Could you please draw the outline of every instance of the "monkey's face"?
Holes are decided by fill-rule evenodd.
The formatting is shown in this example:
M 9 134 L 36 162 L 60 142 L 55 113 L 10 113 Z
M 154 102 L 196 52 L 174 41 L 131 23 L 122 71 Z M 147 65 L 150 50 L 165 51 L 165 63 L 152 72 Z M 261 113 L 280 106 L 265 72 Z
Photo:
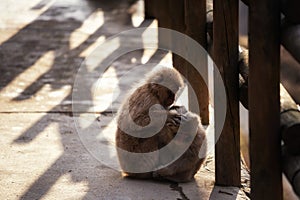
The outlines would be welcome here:
M 167 96 L 165 100 L 164 105 L 167 107 L 171 106 L 174 102 L 175 100 L 175 95 L 171 90 L 167 89 L 166 88 L 167 91 L 166 92 Z
M 158 99 L 161 105 L 166 108 L 170 107 L 174 102 L 175 100 L 175 94 L 170 90 L 162 86 L 159 91 Z
M 158 84 L 157 84 L 154 83 L 149 85 L 151 93 L 155 95 L 159 102 L 163 107 L 167 108 L 173 104 L 175 100 L 175 93 L 166 87 Z

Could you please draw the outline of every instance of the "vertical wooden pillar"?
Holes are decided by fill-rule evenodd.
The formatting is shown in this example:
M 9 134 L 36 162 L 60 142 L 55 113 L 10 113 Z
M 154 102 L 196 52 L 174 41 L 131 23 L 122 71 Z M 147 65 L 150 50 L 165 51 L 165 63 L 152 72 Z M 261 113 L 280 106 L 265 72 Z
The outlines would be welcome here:
M 170 8 L 171 24 L 171 29 L 182 33 L 185 33 L 185 25 L 184 6 L 184 0 L 170 0 L 169 4 Z M 181 57 L 173 53 L 172 56 L 173 61 L 173 65 L 181 74 L 187 78 L 187 69 L 185 65 L 185 60 Z M 172 41 L 173 46 L 174 45 L 175 45 L 179 42 L 181 43 L 185 41 L 176 41 L 176 37 L 174 41 Z
M 279 70 L 280 72 L 280 21 L 279 0 L 250 0 L 249 15 L 249 92 L 249 114 L 250 136 L 250 153 L 251 175 L 251 199 L 282 199 L 281 153 L 281 140 L 279 131 L 280 123 Z
M 209 99 L 208 88 L 203 79 L 208 80 L 207 58 L 207 54 L 201 54 L 205 52 L 199 52 L 199 56 L 201 57 L 201 65 L 205 70 L 205 74 L 200 75 L 197 71 L 192 65 L 187 62 L 186 61 L 187 75 L 188 80 L 192 87 L 188 89 L 193 89 L 196 94 L 198 102 L 192 102 L 192 98 L 190 96 L 189 98 L 189 107 L 192 112 L 196 112 L 196 110 L 199 110 L 202 124 L 207 125 L 209 124 Z M 207 46 L 206 33 L 206 0 L 185 0 L 185 16 L 186 34 L 190 37 L 197 41 L 205 50 Z M 199 109 L 194 110 L 195 106 L 199 106 Z M 189 96 L 191 93 L 189 91 Z
M 217 142 L 215 151 L 216 165 L 216 185 L 235 186 L 240 186 L 240 180 L 241 176 L 240 171 L 240 150 L 239 115 L 239 105 L 238 90 L 239 86 L 238 65 L 238 0 L 213 0 L 214 13 L 213 36 L 214 40 L 213 43 L 214 53 L 213 55 L 215 63 L 219 69 L 224 82 L 227 98 L 227 108 L 226 117 L 221 135 Z M 220 108 L 217 97 L 215 100 L 215 116 L 219 115 L 217 110 L 225 108 Z M 215 122 L 216 127 L 220 125 L 221 121 L 217 120 Z
M 155 14 L 158 20 L 158 26 L 164 28 L 168 28 L 182 33 L 186 33 L 191 37 L 201 44 L 206 49 L 206 1 L 204 0 L 199 1 L 195 0 L 165 0 L 160 2 L 159 6 L 156 6 L 156 10 Z M 209 99 L 208 90 L 203 78 L 207 79 L 208 73 L 204 74 L 205 77 L 201 77 L 197 71 L 191 66 L 185 60 L 179 56 L 173 53 L 173 65 L 189 82 L 192 86 L 197 96 L 199 107 L 200 114 L 203 124 L 209 124 L 209 112 L 208 108 L 209 104 Z M 168 35 L 163 35 L 164 33 L 159 34 L 159 40 L 165 42 L 170 42 L 175 45 L 179 41 L 172 41 L 172 38 Z M 207 73 L 207 62 L 207 57 L 203 56 L 203 63 Z M 193 103 L 190 102 L 190 108 L 194 107 Z M 188 25 L 190 29 L 186 30 L 186 22 Z M 185 12 L 185 8 L 187 8 L 187 12 Z M 183 41 L 180 41 L 181 44 Z
M 160 0 L 155 0 L 152 2 L 158 2 L 156 8 L 156 17 L 158 21 L 158 26 L 164 28 L 170 28 L 171 26 L 171 19 L 170 10 L 169 3 L 170 5 L 170 0 L 158 1 Z
M 159 1 L 157 0 L 144 0 L 144 5 L 145 19 L 152 19 L 158 17 L 155 15 L 157 15 L 156 13 L 158 9 L 159 5 Z
M 152 5 L 151 4 L 151 0 L 144 0 L 144 6 L 145 18 L 148 19 L 154 18 L 153 9 Z

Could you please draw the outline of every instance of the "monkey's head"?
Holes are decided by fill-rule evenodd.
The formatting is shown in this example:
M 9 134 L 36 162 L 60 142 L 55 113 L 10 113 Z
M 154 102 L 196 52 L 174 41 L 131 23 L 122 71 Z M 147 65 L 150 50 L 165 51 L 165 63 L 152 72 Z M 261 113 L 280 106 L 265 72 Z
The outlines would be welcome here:
M 179 72 L 173 68 L 161 68 L 152 72 L 149 76 L 147 80 L 148 85 L 149 83 L 150 90 L 158 99 L 161 105 L 165 107 L 168 107 L 174 103 L 176 95 L 181 88 L 183 88 L 184 84 L 183 80 Z
M 173 92 L 169 89 L 161 85 L 154 83 L 152 83 L 148 85 L 150 88 L 151 93 L 156 97 L 161 105 L 166 108 L 170 106 L 174 103 L 175 99 L 175 93 Z

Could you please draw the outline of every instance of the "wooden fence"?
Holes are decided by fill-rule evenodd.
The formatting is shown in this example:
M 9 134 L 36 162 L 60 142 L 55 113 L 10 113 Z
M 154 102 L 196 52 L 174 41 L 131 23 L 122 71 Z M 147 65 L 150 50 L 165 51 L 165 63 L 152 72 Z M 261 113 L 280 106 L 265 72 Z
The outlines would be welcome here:
M 281 141 L 280 130 L 280 92 L 279 88 L 280 58 L 280 21 L 279 0 L 254 0 L 247 2 L 249 7 L 249 62 L 248 95 L 250 138 L 251 182 L 251 199 L 282 199 Z M 240 161 L 239 102 L 239 73 L 238 60 L 239 56 L 238 45 L 238 0 L 213 0 L 213 59 L 220 71 L 223 79 L 227 96 L 227 112 L 223 130 L 215 148 L 216 170 L 216 185 L 229 186 L 241 186 Z M 169 28 L 184 33 L 197 41 L 205 48 L 207 47 L 207 19 L 206 0 L 145 0 L 145 18 L 156 18 L 160 27 Z M 180 57 L 173 55 L 173 65 L 188 79 L 197 95 L 201 117 L 204 124 L 209 124 L 208 99 L 208 91 L 202 77 L 193 72 L 193 68 Z M 217 105 L 214 112 L 218 112 Z

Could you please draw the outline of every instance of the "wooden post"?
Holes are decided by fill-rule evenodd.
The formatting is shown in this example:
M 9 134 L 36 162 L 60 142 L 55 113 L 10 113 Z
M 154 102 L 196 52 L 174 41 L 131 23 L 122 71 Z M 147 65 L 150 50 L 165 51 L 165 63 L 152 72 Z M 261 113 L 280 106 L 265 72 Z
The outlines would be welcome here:
M 209 124 L 209 99 L 208 88 L 203 79 L 208 80 L 207 56 L 204 52 L 199 52 L 199 56 L 201 57 L 201 67 L 204 67 L 205 74 L 200 75 L 194 67 L 190 63 L 186 62 L 186 67 L 188 71 L 187 78 L 192 87 L 188 89 L 193 89 L 197 97 L 198 103 L 192 102 L 191 93 L 189 91 L 189 107 L 192 112 L 200 111 L 200 115 L 202 124 L 207 125 Z M 206 33 L 206 0 L 185 0 L 185 16 L 186 34 L 190 37 L 197 41 L 205 50 L 207 46 Z M 195 106 L 199 106 L 199 109 L 194 110 Z
M 295 24 L 296 24 L 300 23 L 299 9 L 300 3 L 298 0 L 281 0 L 281 11 L 289 21 Z M 249 5 L 249 1 L 251 0 L 242 0 L 243 3 L 247 5 Z
M 171 19 L 170 0 L 158 1 L 160 0 L 154 0 L 155 2 L 159 2 L 159 6 L 157 6 L 156 15 L 156 16 L 158 23 L 158 27 L 161 28 L 171 29 Z M 165 47 L 163 46 L 165 45 L 169 47 L 172 43 L 172 39 L 170 34 L 165 31 L 159 31 L 158 34 L 158 40 L 161 47 Z
M 158 9 L 157 6 L 158 1 L 156 0 L 144 0 L 144 5 L 145 15 L 145 19 L 152 19 L 156 17 L 155 12 Z
M 191 7 L 191 13 L 185 16 L 185 0 L 175 0 L 171 1 L 165 0 L 160 2 L 161 3 L 157 12 L 158 23 L 159 27 L 170 28 L 174 30 L 182 33 L 186 33 L 186 18 L 188 24 L 190 28 L 188 32 L 192 38 L 196 39 L 205 49 L 206 45 L 206 32 L 205 28 L 206 22 L 206 5 L 204 0 L 200 1 L 200 4 L 197 1 L 187 2 L 188 9 Z M 197 96 L 199 104 L 200 115 L 202 119 L 202 124 L 209 124 L 209 112 L 208 108 L 209 102 L 208 95 L 208 91 L 207 87 L 202 78 L 194 68 L 181 57 L 173 53 L 172 55 L 173 65 L 189 82 L 192 86 Z M 159 35 L 159 40 L 164 40 L 164 42 L 170 42 L 175 45 L 179 41 L 174 41 L 167 35 Z M 197 5 L 202 5 L 201 10 L 202 10 L 201 15 L 197 14 L 199 11 Z M 188 106 L 191 108 L 195 107 L 191 102 Z M 203 62 L 205 66 L 205 59 Z M 192 5 L 193 2 L 195 5 Z
M 157 10 L 155 11 L 156 15 L 156 17 L 158 20 L 158 26 L 162 28 L 171 28 L 171 21 L 172 17 L 171 16 L 170 4 L 170 0 L 166 0 L 162 1 L 154 0 L 154 1 L 158 2 L 156 8 L 157 6 Z
M 282 186 L 281 153 L 281 139 L 279 130 L 280 122 L 279 116 L 280 110 L 279 88 L 280 54 L 280 21 L 279 0 L 251 0 L 249 7 L 249 109 L 250 143 L 251 186 L 251 199 L 282 199 Z
M 216 185 L 235 186 L 239 187 L 241 185 L 240 180 L 241 176 L 240 171 L 240 144 L 239 121 L 239 103 L 238 94 L 239 84 L 238 61 L 238 0 L 214 0 L 213 3 L 214 11 L 213 38 L 214 60 L 221 73 L 224 82 L 227 98 L 227 108 L 226 117 L 222 133 L 216 145 L 215 155 L 216 159 Z M 215 116 L 218 115 L 218 110 L 223 108 L 218 107 L 218 102 L 215 98 Z M 216 120 L 216 126 L 219 126 L 220 121 Z
M 184 0 L 170 0 L 169 4 L 170 8 L 171 23 L 171 29 L 183 33 L 185 33 L 185 23 L 184 4 Z M 172 56 L 173 61 L 173 65 L 181 74 L 187 78 L 187 67 L 185 66 L 185 62 L 186 62 L 183 58 L 173 53 Z M 175 40 L 171 42 L 173 43 L 171 44 L 177 45 L 175 44 L 179 42 Z

